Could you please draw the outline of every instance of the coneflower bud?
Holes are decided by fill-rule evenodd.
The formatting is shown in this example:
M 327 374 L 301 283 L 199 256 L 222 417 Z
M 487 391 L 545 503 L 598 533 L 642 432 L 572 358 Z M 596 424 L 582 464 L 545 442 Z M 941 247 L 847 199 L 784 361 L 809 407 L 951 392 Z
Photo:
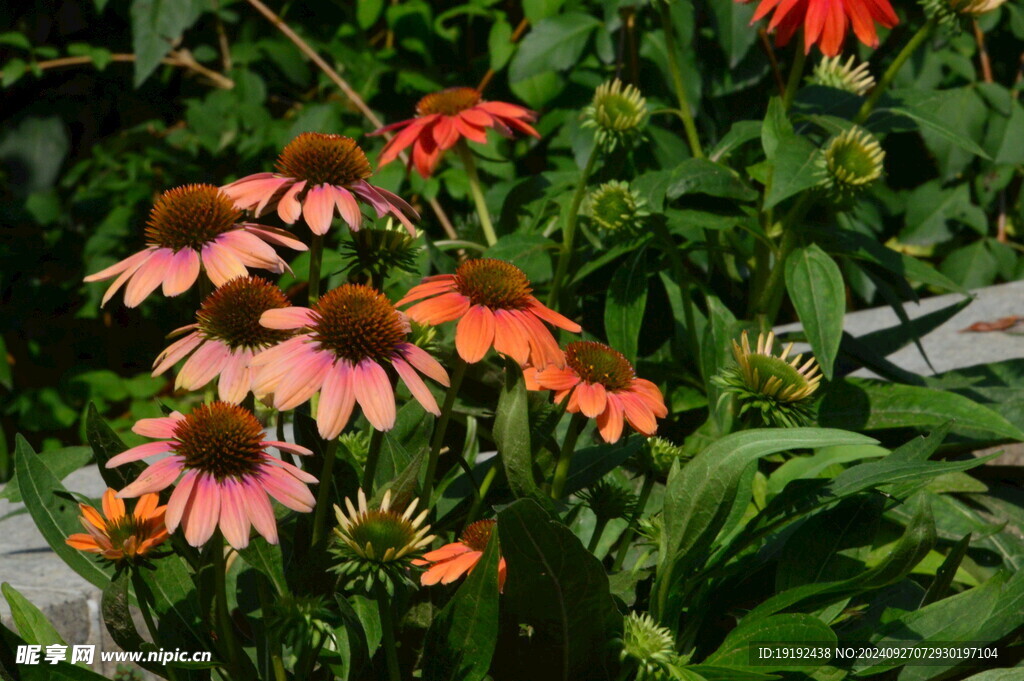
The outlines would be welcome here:
M 609 233 L 630 231 L 637 226 L 638 221 L 650 213 L 642 209 L 646 202 L 624 182 L 613 180 L 598 187 L 589 194 L 584 208 L 585 212 L 598 227 Z
M 419 229 L 413 235 L 389 217 L 382 226 L 374 226 L 357 231 L 350 232 L 350 240 L 342 243 L 342 254 L 350 266 L 350 275 L 371 277 L 376 274 L 385 275 L 394 268 L 411 273 L 417 273 L 416 258 L 422 247 L 416 245 L 422 233 Z
M 617 484 L 610 483 L 603 479 L 577 494 L 596 516 L 599 523 L 606 523 L 611 520 L 622 518 L 632 518 L 636 510 L 637 498 L 631 491 Z
M 584 120 L 583 127 L 595 129 L 595 138 L 598 144 L 610 150 L 639 132 L 646 120 L 648 112 L 646 100 L 637 88 L 631 85 L 624 85 L 618 78 L 599 86 L 596 90 L 592 102 L 584 111 Z
M 821 157 L 821 164 L 823 171 L 822 186 L 835 194 L 837 199 L 845 202 L 882 176 L 885 153 L 876 138 L 866 130 L 855 125 L 848 130 L 835 136 L 826 144 Z
M 869 64 L 865 62 L 855 66 L 856 58 L 852 56 L 844 63 L 841 56 L 825 57 L 816 65 L 812 74 L 808 79 L 811 84 L 834 88 L 860 96 L 864 95 L 875 85 L 875 81 L 869 70 Z
M 621 645 L 620 660 L 624 663 L 634 665 L 637 669 L 635 679 L 639 681 L 663 678 L 665 674 L 670 678 L 676 678 L 678 657 L 675 651 L 673 634 L 669 629 L 657 625 L 649 614 L 640 615 L 631 613 L 624 618 Z

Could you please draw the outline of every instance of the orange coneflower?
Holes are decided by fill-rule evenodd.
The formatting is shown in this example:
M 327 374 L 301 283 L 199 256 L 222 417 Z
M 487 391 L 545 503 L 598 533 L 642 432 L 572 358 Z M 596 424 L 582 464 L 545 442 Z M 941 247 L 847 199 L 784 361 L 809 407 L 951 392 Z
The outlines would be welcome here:
M 188 416 L 176 412 L 167 417 L 140 419 L 133 428 L 134 433 L 160 440 L 133 447 L 111 458 L 106 464 L 108 468 L 166 453 L 171 455 L 148 466 L 136 480 L 117 493 L 118 498 L 130 498 L 161 491 L 178 481 L 167 505 L 166 522 L 168 531 L 173 533 L 181 525 L 189 545 L 204 546 L 218 526 L 231 547 L 242 549 L 249 544 L 250 528 L 254 528 L 271 544 L 278 542 L 277 525 L 268 494 L 288 508 L 301 512 L 311 512 L 316 502 L 306 484 L 318 482 L 312 475 L 264 451 L 270 447 L 300 455 L 311 455 L 310 449 L 289 443 L 262 439 L 265 431 L 251 411 L 222 401 L 196 406 Z
M 320 392 L 316 415 L 319 432 L 326 439 L 334 439 L 346 425 L 357 401 L 372 427 L 385 432 L 394 426 L 396 415 L 395 395 L 387 368 L 391 368 L 408 388 L 415 399 L 431 414 L 441 414 L 436 401 L 421 377 L 421 373 L 445 386 L 449 386 L 449 378 L 442 366 L 425 351 L 408 341 L 409 325 L 405 317 L 383 294 L 365 285 L 345 284 L 325 294 L 312 308 L 292 307 L 270 310 L 263 314 L 261 322 L 267 329 L 302 330 L 299 335 L 255 356 L 251 365 L 260 368 L 253 389 L 258 396 L 274 393 L 274 407 L 279 410 L 293 409 Z
M 168 297 L 176 296 L 191 288 L 203 268 L 216 287 L 236 277 L 247 275 L 249 266 L 281 273 L 288 267 L 269 244 L 273 244 L 299 250 L 307 250 L 306 246 L 283 230 L 250 223 L 239 223 L 241 213 L 227 196 L 214 186 L 195 184 L 176 188 L 163 193 L 154 204 L 145 232 L 149 244 L 147 248 L 101 271 L 85 277 L 85 283 L 117 278 L 103 296 L 103 305 L 126 283 L 124 298 L 126 307 L 136 307 L 159 286 Z
M 467 362 L 474 363 L 480 361 L 491 347 L 522 364 L 529 362 L 536 366 L 545 366 L 550 363 L 564 365 L 563 355 L 550 331 L 544 326 L 544 322 L 574 333 L 582 331 L 579 325 L 545 306 L 533 296 L 530 283 L 523 271 L 508 262 L 487 258 L 467 261 L 459 265 L 455 273 L 431 276 L 410 290 L 396 305 L 400 305 L 419 300 L 407 310 L 408 317 L 421 324 L 435 325 L 458 319 L 455 342 L 458 353 Z
M 129 560 L 144 556 L 157 546 L 165 541 L 168 535 L 164 520 L 166 506 L 158 506 L 158 494 L 144 494 L 137 502 L 133 513 L 127 515 L 125 504 L 117 495 L 114 489 L 108 488 L 102 496 L 102 514 L 94 508 L 84 504 L 79 505 L 81 512 L 80 521 L 89 534 L 76 533 L 67 537 L 66 542 L 69 546 L 83 551 L 99 554 L 112 561 Z
M 805 52 L 809 52 L 812 46 L 817 44 L 825 56 L 836 56 L 841 50 L 850 26 L 863 44 L 873 48 L 878 47 L 879 42 L 875 22 L 889 29 L 897 25 L 899 20 L 888 0 L 761 0 L 752 21 L 759 20 L 775 10 L 767 29 L 776 31 L 777 45 L 785 45 L 800 28 L 804 29 Z M 736 0 L 744 3 L 752 0 Z
M 279 217 L 288 224 L 294 224 L 301 215 L 314 234 L 323 235 L 328 231 L 336 211 L 354 231 L 358 231 L 362 223 L 361 203 L 371 206 L 378 218 L 390 213 L 405 226 L 411 235 L 416 235 L 411 219 L 419 218 L 417 212 L 405 201 L 391 192 L 371 184 L 367 180 L 373 173 L 364 152 L 352 138 L 342 135 L 307 132 L 297 136 L 282 151 L 276 164 L 277 173 L 264 172 L 246 176 L 223 187 L 223 191 L 232 198 L 239 209 L 252 210 L 257 217 L 266 209 L 276 207 Z
M 632 365 L 621 353 L 601 343 L 582 341 L 568 344 L 565 350 L 565 367 L 528 368 L 525 374 L 527 388 L 533 390 L 551 390 L 555 392 L 554 399 L 560 403 L 568 397 L 566 411 L 596 419 L 600 435 L 608 443 L 616 442 L 621 436 L 625 420 L 636 430 L 647 437 L 657 432 L 656 418 L 664 418 L 668 413 L 661 392 L 653 382 L 636 377 Z
M 466 527 L 457 542 L 450 543 L 436 550 L 425 553 L 421 559 L 412 560 L 412 564 L 418 566 L 430 566 L 421 576 L 421 585 L 426 586 L 438 584 L 449 584 L 474 570 L 490 540 L 496 521 L 492 519 L 478 520 Z M 498 566 L 498 579 L 499 591 L 503 591 L 507 573 L 506 560 L 501 557 Z
M 464 138 L 485 145 L 487 128 L 493 128 L 506 137 L 511 137 L 514 130 L 539 138 L 539 134 L 529 123 L 536 120 L 536 114 L 526 108 L 505 102 L 483 101 L 478 90 L 467 87 L 455 87 L 429 94 L 422 98 L 416 106 L 416 117 L 385 126 L 369 134 L 377 135 L 396 130 L 400 130 L 385 146 L 378 161 L 381 167 L 395 159 L 405 149 L 412 147 L 410 162 L 424 179 L 432 174 L 443 153 Z

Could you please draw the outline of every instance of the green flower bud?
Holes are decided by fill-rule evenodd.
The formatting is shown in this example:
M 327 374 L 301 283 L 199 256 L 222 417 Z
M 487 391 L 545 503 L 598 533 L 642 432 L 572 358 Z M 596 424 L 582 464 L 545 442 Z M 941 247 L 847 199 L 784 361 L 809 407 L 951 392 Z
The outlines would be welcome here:
M 853 55 L 843 64 L 841 56 L 823 58 L 815 67 L 813 73 L 808 79 L 810 83 L 842 90 L 862 97 L 875 86 L 875 81 L 869 70 L 869 66 L 866 61 L 854 67 L 856 59 Z
M 639 133 L 646 120 L 648 113 L 646 100 L 637 88 L 631 85 L 625 85 L 617 79 L 599 86 L 596 90 L 591 104 L 584 111 L 584 128 L 595 128 L 596 142 L 610 150 Z
M 883 172 L 885 153 L 875 137 L 865 129 L 855 126 L 833 137 L 824 148 L 821 159 L 823 178 L 821 185 L 835 194 L 837 199 L 844 201 L 851 199 L 859 192 L 880 178 Z
M 639 220 L 650 214 L 642 208 L 645 202 L 638 194 L 630 189 L 628 183 L 614 180 L 598 187 L 588 195 L 584 211 L 599 228 L 610 233 L 628 231 L 636 227 Z

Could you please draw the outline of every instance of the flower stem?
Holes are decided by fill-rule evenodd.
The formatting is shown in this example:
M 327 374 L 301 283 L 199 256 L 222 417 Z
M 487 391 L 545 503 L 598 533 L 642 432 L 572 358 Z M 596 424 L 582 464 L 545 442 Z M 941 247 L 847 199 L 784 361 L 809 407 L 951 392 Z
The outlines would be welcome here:
M 368 453 L 363 475 L 362 488 L 368 496 L 372 495 L 372 491 L 383 437 L 383 431 L 373 429 L 370 441 Z
M 214 535 L 211 545 L 215 585 L 215 604 L 216 628 L 227 654 L 228 675 L 232 678 L 243 678 L 240 662 L 240 652 L 234 630 L 234 626 L 229 613 L 226 585 L 226 573 L 225 546 L 222 534 L 217 530 Z
M 930 38 L 938 23 L 936 18 L 931 18 L 924 24 L 904 47 L 887 69 L 878 83 L 860 109 L 854 122 L 858 125 L 864 123 L 873 111 L 884 93 L 888 89 L 898 73 L 915 51 Z
M 431 441 L 427 469 L 421 499 L 421 508 L 429 507 L 439 455 L 458 391 L 465 375 L 468 365 L 460 356 L 456 355 L 453 361 L 453 367 L 450 379 L 450 384 L 440 415 L 437 420 Z
M 587 551 L 594 554 L 596 550 L 607 524 L 607 519 L 598 519 L 595 524 L 595 526 L 587 547 Z
M 463 139 L 456 144 L 456 149 L 462 161 L 470 186 L 470 190 L 481 224 L 482 229 L 488 246 L 493 246 L 497 240 L 496 234 L 486 204 L 473 154 Z
M 796 225 L 805 215 L 811 204 L 810 193 L 805 192 L 797 201 L 783 220 L 783 237 L 777 253 L 776 261 L 769 274 L 761 295 L 754 310 L 756 314 L 764 315 L 767 324 L 773 324 L 778 313 L 782 298 L 782 291 L 785 284 L 784 274 L 786 261 L 790 253 L 795 249 L 799 242 Z
M 265 629 L 267 637 L 266 650 L 274 676 L 274 681 L 287 681 L 287 676 L 282 659 L 280 637 L 270 629 Z M 268 579 L 263 575 L 257 575 L 256 579 L 261 611 L 261 618 L 264 624 L 268 621 L 269 613 L 273 597 L 268 586 Z
M 572 255 L 576 227 L 580 206 L 585 195 L 587 184 L 597 159 L 600 145 L 595 142 L 590 152 L 576 189 L 571 201 L 563 230 L 563 242 L 550 292 L 547 301 L 548 306 L 552 307 L 556 305 Z
M 562 497 L 570 468 L 572 455 L 575 450 L 575 446 L 580 433 L 586 421 L 586 417 L 582 413 L 576 412 L 571 418 L 563 445 L 561 449 L 552 481 L 551 492 L 551 497 L 556 500 Z
M 311 306 L 317 301 L 320 295 L 323 243 L 324 239 L 323 235 L 313 234 L 310 250 L 310 258 L 308 282 L 309 304 Z
M 653 473 L 649 472 L 645 475 L 635 512 L 627 528 L 620 539 L 620 543 L 616 557 L 612 567 L 612 572 L 618 571 L 622 566 L 631 544 L 632 540 L 636 533 L 636 530 L 639 520 L 642 516 L 654 485 L 655 479 Z
M 678 62 L 674 34 L 672 29 L 671 8 L 669 2 L 658 3 L 661 8 L 663 33 L 664 33 L 668 64 L 679 107 L 679 116 L 683 124 L 692 155 L 697 158 L 705 158 L 694 120 L 692 111 L 687 97 L 681 68 Z
M 399 669 L 393 617 L 388 596 L 384 587 L 379 581 L 375 589 L 380 618 L 382 634 L 382 642 L 385 653 L 388 672 L 389 681 L 401 681 Z
M 783 98 L 783 108 L 788 111 L 792 104 L 799 86 L 803 73 L 804 67 L 806 60 L 806 51 L 799 45 L 804 41 L 798 40 L 795 49 L 795 54 L 788 78 Z
M 466 521 L 467 526 L 476 520 L 490 487 L 497 475 L 499 466 L 496 460 L 487 472 L 479 488 L 478 493 L 468 513 Z
M 154 644 L 160 646 L 160 641 L 157 627 L 151 611 L 151 593 L 147 585 L 145 584 L 137 570 L 133 568 L 131 575 L 131 580 L 135 593 L 138 606 L 151 638 Z M 177 681 L 176 672 L 172 666 L 168 665 L 165 668 L 168 674 L 169 681 Z
M 319 479 L 319 486 L 315 510 L 312 545 L 316 546 L 322 539 L 326 531 L 326 523 L 327 509 L 329 505 L 333 478 L 333 468 L 339 441 L 336 438 L 327 443 Z

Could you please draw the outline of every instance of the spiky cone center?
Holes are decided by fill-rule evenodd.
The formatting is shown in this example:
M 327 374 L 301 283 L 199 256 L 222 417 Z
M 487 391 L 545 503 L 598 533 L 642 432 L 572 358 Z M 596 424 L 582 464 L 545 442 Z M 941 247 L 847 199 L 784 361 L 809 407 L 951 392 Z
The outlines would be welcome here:
M 861 96 L 865 94 L 875 85 L 875 81 L 869 70 L 869 64 L 865 62 L 855 66 L 856 58 L 852 54 L 844 64 L 841 56 L 825 57 L 816 65 L 810 81 L 814 84 L 830 87 Z
M 147 519 L 136 518 L 132 513 L 126 513 L 116 519 L 107 519 L 104 531 L 110 542 L 112 549 L 121 552 L 125 558 L 133 558 L 139 555 L 140 546 L 153 535 Z
M 618 518 L 622 518 L 632 515 L 636 502 L 636 498 L 631 491 L 618 485 L 601 480 L 580 494 L 591 510 L 599 520 L 606 521 Z
M 496 522 L 494 519 L 486 519 L 476 521 L 465 528 L 460 536 L 459 541 L 472 550 L 482 552 L 486 549 L 492 535 Z
M 381 362 L 390 360 L 397 346 L 406 342 L 409 327 L 402 314 L 398 312 L 388 298 L 371 287 L 359 284 L 345 284 L 323 295 L 313 308 L 312 338 L 323 348 L 338 356 L 356 363 L 365 359 Z
M 341 531 L 347 543 L 363 558 L 380 562 L 389 562 L 399 560 L 415 550 L 418 538 L 416 526 L 410 520 L 395 512 L 373 509 L 365 512 L 347 528 Z
M 834 137 L 829 143 L 824 152 L 826 167 L 829 177 L 836 185 L 859 188 L 871 183 L 882 176 L 885 152 L 875 138 L 863 128 L 854 127 L 849 130 Z
M 733 353 L 742 375 L 745 386 L 751 393 L 758 394 L 785 403 L 794 403 L 808 399 L 816 391 L 821 379 L 816 362 L 811 358 L 801 364 L 803 356 L 799 355 L 787 361 L 793 343 L 788 344 L 778 357 L 773 354 L 774 335 L 770 333 L 766 336 L 760 334 L 756 350 L 751 350 L 746 332 L 739 343 L 733 342 Z
M 435 114 L 454 116 L 477 105 L 481 100 L 481 94 L 478 90 L 468 87 L 454 87 L 426 95 L 420 100 L 416 107 L 417 115 L 424 116 Z
M 368 178 L 372 173 L 370 164 L 365 154 L 353 138 L 341 135 L 307 132 L 297 136 L 283 149 L 276 163 L 276 168 L 280 174 L 305 181 L 311 186 L 324 184 L 343 186 Z
M 151 210 L 145 231 L 145 237 L 150 245 L 162 248 L 168 248 L 175 252 L 185 248 L 198 250 L 218 236 L 232 229 L 241 218 L 242 213 L 235 206 L 232 200 L 217 187 L 203 184 L 192 184 L 168 190 L 159 196 Z
M 567 345 L 565 349 L 566 364 L 586 383 L 600 383 L 606 390 L 613 391 L 628 389 L 636 377 L 632 364 L 619 352 L 603 344 L 590 341 L 577 341 Z
M 639 205 L 637 198 L 625 183 L 614 181 L 599 186 L 590 196 L 590 213 L 593 220 L 603 228 L 609 231 L 616 231 L 626 226 L 636 217 Z
M 597 87 L 590 110 L 593 123 L 607 131 L 621 133 L 638 128 L 648 114 L 646 101 L 637 88 L 631 85 L 625 85 L 616 79 Z
M 178 443 L 174 452 L 184 457 L 183 467 L 197 470 L 211 474 L 219 481 L 230 477 L 241 478 L 255 473 L 264 459 L 262 442 L 264 430 L 252 412 L 237 405 L 219 402 L 196 406 L 191 413 L 174 426 L 174 436 Z
M 670 664 L 675 653 L 673 635 L 667 628 L 658 626 L 650 615 L 639 616 L 635 613 L 632 613 L 623 620 L 623 648 L 619 658 L 623 660 L 631 659 L 635 663 L 649 671 Z
M 203 302 L 197 314 L 197 322 L 200 333 L 208 339 L 220 341 L 232 348 L 264 349 L 288 339 L 294 332 L 286 330 L 273 330 L 259 324 L 260 316 L 267 310 L 289 307 L 290 303 L 278 287 L 263 279 L 256 277 L 248 276 L 234 279 L 212 292 Z
M 455 273 L 455 287 L 460 293 L 469 298 L 472 305 L 482 305 L 494 310 L 500 309 L 519 310 L 530 308 L 532 300 L 532 290 L 529 280 L 521 269 L 507 262 L 494 259 L 483 258 L 467 261 L 458 266 Z

